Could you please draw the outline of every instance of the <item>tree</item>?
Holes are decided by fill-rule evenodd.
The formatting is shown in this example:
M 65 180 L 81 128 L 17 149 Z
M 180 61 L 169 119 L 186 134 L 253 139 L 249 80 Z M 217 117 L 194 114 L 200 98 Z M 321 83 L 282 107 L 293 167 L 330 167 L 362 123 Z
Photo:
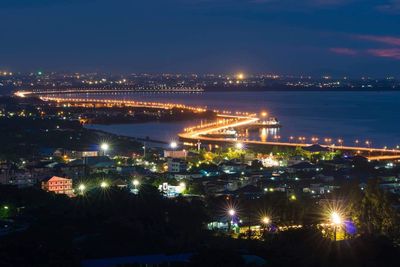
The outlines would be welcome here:
M 389 236 L 393 237 L 398 234 L 398 215 L 394 209 L 385 192 L 379 188 L 379 184 L 377 179 L 370 179 L 366 188 L 364 196 L 361 203 L 360 212 L 360 220 L 361 226 L 363 230 L 370 234 L 380 234 Z

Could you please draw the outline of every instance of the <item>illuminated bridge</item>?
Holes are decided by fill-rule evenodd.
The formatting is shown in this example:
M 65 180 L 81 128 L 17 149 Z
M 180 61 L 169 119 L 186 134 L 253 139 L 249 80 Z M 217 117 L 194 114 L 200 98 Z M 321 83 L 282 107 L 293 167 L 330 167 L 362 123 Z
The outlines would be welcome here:
M 252 145 L 256 145 L 282 147 L 308 147 L 316 143 L 306 143 L 304 137 L 301 143 L 291 142 L 269 141 L 240 140 L 218 137 L 205 136 L 208 134 L 234 128 L 251 126 L 260 122 L 260 118 L 253 114 L 246 112 L 237 112 L 213 110 L 217 115 L 217 120 L 214 122 L 200 125 L 184 129 L 183 133 L 177 134 L 182 141 L 193 144 L 201 142 L 211 144 L 224 144 L 233 145 L 238 143 Z M 97 104 L 109 107 L 117 106 L 136 107 L 142 107 L 160 109 L 167 109 L 178 108 L 190 110 L 197 112 L 203 112 L 207 111 L 207 107 L 194 107 L 181 104 L 153 102 L 124 100 L 106 99 L 71 98 L 50 96 L 47 95 L 39 97 L 44 101 L 53 101 L 57 103 L 62 103 L 66 105 L 80 104 L 84 107 L 86 104 L 97 105 Z M 377 148 L 357 146 L 346 146 L 342 144 L 340 145 L 331 144 L 329 145 L 320 145 L 333 150 L 348 151 L 357 154 L 367 154 L 370 160 L 391 160 L 400 159 L 400 149 Z M 35 93 L 18 91 L 15 95 L 21 97 L 25 97 L 28 95 L 35 95 Z
M 208 134 L 226 129 L 241 127 L 248 125 L 250 126 L 260 120 L 258 118 L 251 116 L 245 117 L 237 115 L 236 120 L 218 122 L 213 125 L 207 125 L 203 127 L 198 127 L 200 126 L 185 129 L 185 132 L 178 134 L 180 139 L 185 142 L 190 142 L 194 145 L 200 142 L 211 144 L 224 144 L 233 145 L 237 144 L 250 145 L 258 145 L 274 147 L 306 147 L 316 144 L 314 143 L 302 143 L 290 142 L 268 141 L 242 140 L 205 136 Z M 356 146 L 349 146 L 332 144 L 330 145 L 320 145 L 323 147 L 333 150 L 347 151 L 356 154 L 368 154 L 367 158 L 371 160 L 393 160 L 400 159 L 400 150 L 398 149 L 377 148 Z M 224 115 L 220 114 L 219 117 L 225 117 Z M 232 118 L 233 116 L 228 116 Z

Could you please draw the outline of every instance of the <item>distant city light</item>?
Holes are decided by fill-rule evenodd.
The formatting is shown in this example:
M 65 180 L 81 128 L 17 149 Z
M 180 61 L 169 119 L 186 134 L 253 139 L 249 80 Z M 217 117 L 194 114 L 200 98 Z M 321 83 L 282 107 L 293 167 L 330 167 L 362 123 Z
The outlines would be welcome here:
M 243 73 L 239 73 L 236 75 L 237 79 L 242 80 L 246 77 L 245 76 Z
M 140 184 L 139 180 L 135 179 L 134 178 L 133 182 L 132 182 L 135 187 L 136 187 Z
M 107 188 L 108 187 L 108 183 L 104 181 L 102 183 L 101 181 L 100 187 L 103 188 Z
M 83 184 L 80 184 L 78 188 L 80 191 L 84 191 L 86 188 L 87 187 Z

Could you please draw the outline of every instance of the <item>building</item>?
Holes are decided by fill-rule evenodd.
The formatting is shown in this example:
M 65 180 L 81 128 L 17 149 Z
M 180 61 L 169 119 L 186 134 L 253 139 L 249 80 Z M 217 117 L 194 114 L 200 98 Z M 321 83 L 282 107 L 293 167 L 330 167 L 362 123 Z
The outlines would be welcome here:
M 221 170 L 225 173 L 236 173 L 241 172 L 246 170 L 247 165 L 238 162 L 232 161 L 226 161 L 224 162 L 223 162 L 218 165 Z
M 71 159 L 78 158 L 91 157 L 95 157 L 99 156 L 98 151 L 81 151 L 69 150 L 65 150 L 64 153 L 65 156 L 66 154 L 68 158 L 73 158 Z
M 42 189 L 47 191 L 49 192 L 53 192 L 57 194 L 65 194 L 69 196 L 73 196 L 73 188 L 72 179 L 64 178 L 56 176 L 52 176 L 48 181 L 43 181 L 42 184 Z
M 185 150 L 164 150 L 164 158 L 186 158 L 188 154 L 189 153 Z
M 287 169 L 288 173 L 295 173 L 299 171 L 306 172 L 310 172 L 317 171 L 318 168 L 314 165 L 308 162 L 302 162 L 288 167 Z
M 168 168 L 168 172 L 175 173 L 181 173 L 186 171 L 187 169 L 187 164 L 185 160 L 176 158 L 168 158 L 167 164 Z

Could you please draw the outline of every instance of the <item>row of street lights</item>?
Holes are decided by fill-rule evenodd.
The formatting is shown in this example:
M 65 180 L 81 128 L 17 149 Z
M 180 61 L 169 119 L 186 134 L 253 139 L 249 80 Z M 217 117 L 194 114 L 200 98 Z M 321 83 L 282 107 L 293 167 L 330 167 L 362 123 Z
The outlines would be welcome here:
M 331 211 L 329 214 L 328 218 L 327 218 L 334 229 L 334 241 L 337 241 L 337 230 L 343 225 L 344 221 L 343 216 L 337 211 Z M 230 219 L 228 223 L 228 232 L 230 232 L 231 228 L 231 224 L 234 220 L 235 217 L 237 213 L 235 209 L 231 208 L 229 209 L 228 210 L 228 214 Z M 264 232 L 266 229 L 272 222 L 271 218 L 268 216 L 263 216 L 260 218 L 260 222 L 264 225 Z
M 86 191 L 87 188 L 85 184 L 81 183 L 78 187 L 79 192 L 82 194 Z M 134 190 L 137 191 L 137 187 L 140 185 L 140 181 L 138 179 L 134 179 L 132 182 L 133 186 L 134 186 Z M 101 181 L 100 183 L 100 187 L 103 189 L 105 189 L 109 187 L 110 186 L 108 182 L 106 181 Z

